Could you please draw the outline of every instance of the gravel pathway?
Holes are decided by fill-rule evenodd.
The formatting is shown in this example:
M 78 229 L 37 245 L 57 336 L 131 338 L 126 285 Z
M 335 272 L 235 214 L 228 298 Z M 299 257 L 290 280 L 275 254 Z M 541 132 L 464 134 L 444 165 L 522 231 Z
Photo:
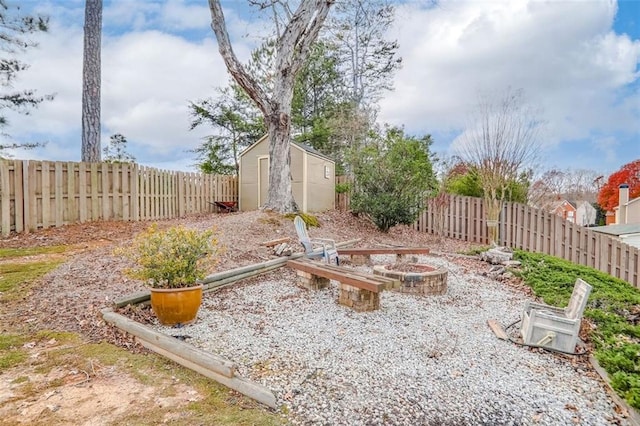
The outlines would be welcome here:
M 525 300 L 521 293 L 484 277 L 462 272 L 462 268 L 442 258 L 419 256 L 420 261 L 449 269 L 448 292 L 443 296 L 424 297 L 388 292 L 383 293 L 379 312 L 358 313 L 336 304 L 336 282 L 328 289 L 312 292 L 295 287 L 295 275 L 288 268 L 206 296 L 196 323 L 179 330 L 160 326 L 155 328 L 168 334 L 189 336 L 188 342 L 236 362 L 241 376 L 263 384 L 273 390 L 291 424 L 342 425 L 592 425 L 628 424 L 619 418 L 600 381 L 571 359 L 528 349 L 496 339 L 485 322 L 495 318 L 504 325 L 518 319 Z M 393 262 L 389 256 L 375 256 L 376 263 Z

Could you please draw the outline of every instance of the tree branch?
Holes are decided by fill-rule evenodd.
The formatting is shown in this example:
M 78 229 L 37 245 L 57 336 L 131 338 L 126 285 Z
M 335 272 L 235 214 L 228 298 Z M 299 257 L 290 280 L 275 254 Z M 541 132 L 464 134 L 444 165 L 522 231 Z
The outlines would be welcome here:
M 234 53 L 228 34 L 222 9 L 219 0 L 209 0 L 209 4 L 212 20 L 211 26 L 217 38 L 220 53 L 230 73 L 238 83 L 247 93 L 265 115 L 269 115 L 271 111 L 269 97 L 262 88 L 246 71 Z

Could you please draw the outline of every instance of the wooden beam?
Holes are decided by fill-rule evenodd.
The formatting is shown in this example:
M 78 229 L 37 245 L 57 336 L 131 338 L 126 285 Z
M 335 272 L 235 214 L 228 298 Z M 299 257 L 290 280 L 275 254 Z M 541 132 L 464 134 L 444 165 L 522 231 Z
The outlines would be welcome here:
M 235 376 L 235 364 L 225 359 L 197 348 L 190 344 L 158 332 L 114 312 L 106 308 L 102 313 L 106 322 L 113 324 L 119 328 L 135 336 L 137 341 L 145 347 L 186 367 L 218 382 L 272 408 L 276 408 L 277 404 L 275 396 L 272 391 L 265 387 L 241 377 Z
M 194 346 L 154 330 L 115 312 L 110 309 L 104 309 L 102 312 L 103 318 L 106 322 L 114 325 L 120 329 L 129 333 L 166 351 L 174 353 L 184 359 L 202 366 L 223 376 L 229 378 L 234 377 L 237 365 L 223 358 L 204 351 Z
M 260 243 L 261 246 L 270 247 L 276 246 L 276 245 L 284 243 L 287 243 L 291 241 L 291 237 L 285 237 L 283 238 L 276 239 L 268 241 L 267 241 Z
M 390 247 L 388 248 L 360 248 L 342 249 L 338 249 L 338 255 L 361 255 L 384 254 L 429 254 L 430 250 L 429 248 L 419 247 Z
M 381 292 L 385 288 L 385 284 L 373 281 L 353 273 L 348 269 L 337 271 L 330 268 L 323 268 L 323 264 L 316 264 L 309 261 L 288 260 L 287 264 L 290 268 L 338 281 L 342 283 L 377 293 Z

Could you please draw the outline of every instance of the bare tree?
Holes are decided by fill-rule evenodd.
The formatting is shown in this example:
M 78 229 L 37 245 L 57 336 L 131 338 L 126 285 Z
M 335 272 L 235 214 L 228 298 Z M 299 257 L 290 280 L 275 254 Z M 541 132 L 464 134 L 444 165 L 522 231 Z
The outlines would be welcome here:
M 297 211 L 297 206 L 293 197 L 290 170 L 290 157 L 291 107 L 296 75 L 302 67 L 309 55 L 311 45 L 315 41 L 332 5 L 335 0 L 303 0 L 293 14 L 277 39 L 275 48 L 276 52 L 275 67 L 273 77 L 273 90 L 269 94 L 253 76 L 247 72 L 234 53 L 228 34 L 222 9 L 219 0 L 209 0 L 212 21 L 211 25 L 217 39 L 220 53 L 231 75 L 253 100 L 264 115 L 269 135 L 269 188 L 265 208 L 281 212 Z M 272 5 L 279 0 L 272 0 Z
M 539 117 L 539 112 L 526 103 L 523 91 L 508 89 L 501 98 L 484 95 L 480 95 L 478 107 L 469 128 L 462 135 L 458 148 L 460 157 L 468 163 L 476 168 L 483 188 L 484 201 L 489 229 L 489 239 L 491 244 L 497 244 L 497 226 L 503 202 L 507 197 L 509 189 L 509 182 L 517 179 L 519 175 L 529 171 L 534 165 L 540 154 L 539 138 L 544 124 Z
M 86 0 L 85 7 L 83 78 L 82 109 L 82 142 L 81 155 L 82 161 L 89 162 L 100 162 L 101 158 L 100 142 L 101 88 L 101 41 L 102 19 L 102 0 Z
M 528 200 L 530 204 L 545 210 L 550 210 L 561 200 L 565 199 L 574 202 L 585 202 L 592 203 L 596 201 L 598 190 L 598 173 L 592 170 L 582 169 L 573 170 L 569 169 L 564 171 L 553 169 L 545 172 L 529 187 Z

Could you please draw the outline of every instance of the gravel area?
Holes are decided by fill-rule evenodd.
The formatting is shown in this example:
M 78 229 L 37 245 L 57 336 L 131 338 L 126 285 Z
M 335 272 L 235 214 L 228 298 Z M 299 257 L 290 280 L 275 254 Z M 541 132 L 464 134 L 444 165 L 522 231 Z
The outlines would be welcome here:
M 419 261 L 449 270 L 447 295 L 423 297 L 386 291 L 381 295 L 381 309 L 375 312 L 357 313 L 336 303 L 337 283 L 326 289 L 313 292 L 296 287 L 294 273 L 285 268 L 206 295 L 196 323 L 178 329 L 153 325 L 156 329 L 170 335 L 185 336 L 186 341 L 237 362 L 240 375 L 265 385 L 275 393 L 284 414 L 292 424 L 337 425 L 593 425 L 629 424 L 619 417 L 598 376 L 577 359 L 530 349 L 497 339 L 486 324 L 489 318 L 506 325 L 519 318 L 526 296 L 522 291 L 487 278 L 441 256 L 419 256 Z M 375 263 L 393 263 L 391 256 L 374 256 Z

